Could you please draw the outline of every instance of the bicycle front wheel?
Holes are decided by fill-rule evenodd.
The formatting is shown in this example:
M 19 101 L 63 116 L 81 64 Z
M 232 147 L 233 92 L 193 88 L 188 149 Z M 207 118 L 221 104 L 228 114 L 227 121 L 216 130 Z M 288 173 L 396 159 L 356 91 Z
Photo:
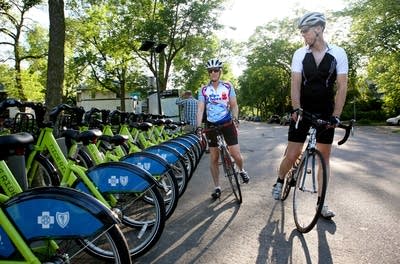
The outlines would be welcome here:
M 317 150 L 305 150 L 307 151 L 304 155 L 298 168 L 296 175 L 296 184 L 293 196 L 293 208 L 294 220 L 297 228 L 300 232 L 305 233 L 309 232 L 315 225 L 321 212 L 321 211 L 325 197 L 327 185 L 327 172 L 326 165 L 321 153 Z
M 68 263 L 103 263 L 113 263 L 120 264 L 131 263 L 131 258 L 129 252 L 127 243 L 123 234 L 118 226 L 114 225 L 103 233 L 92 237 L 79 240 L 77 243 L 72 241 L 65 240 L 59 242 L 60 249 L 63 251 L 68 252 Z M 73 250 L 75 247 L 75 253 Z
M 282 189 L 280 199 L 282 201 L 286 200 L 290 192 L 291 187 L 294 186 L 294 180 L 293 175 L 294 171 L 293 167 L 286 175 L 284 179 L 284 184 L 283 182 Z
M 222 148 L 221 152 L 221 156 L 224 172 L 225 170 L 225 175 L 228 179 L 232 189 L 234 195 L 238 203 L 241 204 L 242 202 L 242 197 L 239 179 L 238 178 L 238 173 L 233 162 L 231 157 L 226 148 Z
M 141 194 L 119 194 L 117 206 L 116 206 L 122 213 L 122 224 L 120 227 L 127 241 L 131 257 L 137 257 L 145 254 L 148 250 L 154 246 L 161 236 L 164 228 L 166 219 L 165 212 L 166 212 L 163 198 L 158 189 L 157 186 L 153 186 Z

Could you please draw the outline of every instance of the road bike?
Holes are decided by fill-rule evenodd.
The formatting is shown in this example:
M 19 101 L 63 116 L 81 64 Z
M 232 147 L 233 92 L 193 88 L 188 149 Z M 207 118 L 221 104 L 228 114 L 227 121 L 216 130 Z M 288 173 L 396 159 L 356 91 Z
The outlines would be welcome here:
M 232 191 L 238 204 L 242 204 L 242 196 L 240 184 L 239 179 L 239 173 L 236 166 L 234 160 L 229 151 L 229 147 L 225 141 L 221 129 L 226 126 L 233 124 L 231 123 L 220 125 L 212 125 L 202 130 L 206 134 L 209 132 L 215 132 L 217 136 L 217 142 L 221 161 L 225 176 L 228 180 L 232 189 Z
M 60 187 L 39 187 L 23 191 L 12 171 L 12 164 L 24 168 L 24 149 L 33 142 L 33 137 L 28 133 L 19 133 L 0 136 L 0 263 L 85 263 L 96 263 L 103 261 L 109 263 L 116 263 L 120 264 L 131 263 L 128 247 L 125 238 L 117 224 L 120 222 L 113 212 L 91 196 L 70 188 Z M 11 163 L 10 168 L 7 162 Z
M 322 127 L 330 127 L 330 123 L 313 114 L 304 111 L 300 109 L 298 112 L 298 118 L 295 127 L 297 130 L 299 122 L 304 121 L 310 122 L 311 126 L 309 130 L 307 144 L 293 166 L 285 176 L 280 198 L 283 202 L 287 198 L 292 187 L 294 188 L 293 197 L 293 214 L 297 230 L 303 233 L 306 233 L 313 229 L 321 213 L 325 198 L 327 189 L 328 178 L 328 173 L 325 161 L 321 153 L 317 148 L 317 128 Z M 344 144 L 347 140 L 353 128 L 354 120 L 351 120 L 348 125 L 341 123 L 335 127 L 345 130 L 344 138 L 337 142 L 340 145 Z

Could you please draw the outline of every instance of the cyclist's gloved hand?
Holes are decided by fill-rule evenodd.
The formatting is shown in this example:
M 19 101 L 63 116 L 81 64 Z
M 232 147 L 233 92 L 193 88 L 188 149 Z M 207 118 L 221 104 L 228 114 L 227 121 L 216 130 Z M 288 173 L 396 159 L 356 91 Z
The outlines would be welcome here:
M 202 135 L 203 129 L 202 127 L 197 127 L 195 133 L 196 131 L 196 133 L 201 139 Z
M 331 116 L 330 121 L 331 126 L 335 126 L 336 127 L 339 123 L 340 125 L 340 118 L 337 116 Z

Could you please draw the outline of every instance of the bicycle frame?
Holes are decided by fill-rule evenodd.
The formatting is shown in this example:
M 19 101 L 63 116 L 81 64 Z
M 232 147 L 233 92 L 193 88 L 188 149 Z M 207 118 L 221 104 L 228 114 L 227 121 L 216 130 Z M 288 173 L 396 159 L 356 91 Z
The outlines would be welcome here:
M 305 152 L 311 152 L 315 151 L 316 147 L 316 127 L 312 126 L 309 131 L 309 139 L 306 147 L 304 151 Z M 310 191 L 314 193 L 320 188 L 317 189 L 316 184 L 316 180 L 315 175 L 313 170 L 312 178 L 313 186 L 312 184 L 313 189 Z M 309 155 L 302 155 L 301 153 L 301 159 L 300 164 L 304 162 L 306 164 L 308 164 Z M 306 176 L 305 178 L 306 171 L 304 171 L 304 174 L 302 178 L 303 180 L 300 189 L 304 191 L 306 191 L 304 187 Z M 313 162 L 312 166 L 314 167 L 316 166 L 315 161 L 314 159 Z M 297 174 L 296 176 L 296 180 L 298 178 Z
M 130 173 L 125 172 L 125 168 L 122 168 L 125 174 L 122 176 L 127 177 L 125 184 L 114 185 L 110 183 L 114 180 L 115 175 L 107 175 L 108 178 L 98 178 L 94 179 L 89 177 L 87 173 L 87 169 L 78 165 L 73 161 L 66 158 L 58 144 L 52 132 L 54 129 L 46 127 L 42 129 L 34 149 L 28 156 L 26 167 L 29 175 L 30 170 L 34 161 L 36 154 L 45 150 L 48 150 L 53 160 L 61 175 L 61 186 L 74 186 L 78 179 L 82 181 L 84 185 L 75 186 L 82 189 L 82 191 L 90 193 L 109 208 L 113 208 L 115 200 L 110 196 L 111 200 L 107 201 L 101 192 L 100 185 L 105 190 L 112 192 L 119 191 L 134 193 L 141 193 L 158 183 L 145 171 L 140 169 L 133 165 L 129 164 L 124 165 L 129 172 L 132 170 L 140 170 L 140 172 Z M 128 165 L 135 167 L 133 168 L 128 168 Z M 103 169 L 100 166 L 99 169 Z
M 61 175 L 61 181 L 60 186 L 68 187 L 73 185 L 79 177 L 84 183 L 88 188 L 92 194 L 94 196 L 110 208 L 110 204 L 105 200 L 103 196 L 96 187 L 86 174 L 86 168 L 77 165 L 72 161 L 67 159 L 58 144 L 52 132 L 54 129 L 46 127 L 41 130 L 41 131 L 33 150 L 29 155 L 27 161 L 26 166 L 29 176 L 29 171 L 30 171 L 35 157 L 38 152 L 42 152 L 48 150 L 53 160 Z M 27 179 L 31 182 L 31 177 Z
M 240 185 L 238 178 L 238 175 L 235 163 L 229 151 L 229 147 L 224 139 L 222 134 L 220 128 L 225 125 L 221 125 L 205 130 L 208 131 L 212 130 L 216 131 L 217 135 L 216 134 L 217 143 L 221 160 L 225 174 L 228 179 L 232 189 L 234 195 L 238 203 L 241 204 L 242 202 L 242 195 Z

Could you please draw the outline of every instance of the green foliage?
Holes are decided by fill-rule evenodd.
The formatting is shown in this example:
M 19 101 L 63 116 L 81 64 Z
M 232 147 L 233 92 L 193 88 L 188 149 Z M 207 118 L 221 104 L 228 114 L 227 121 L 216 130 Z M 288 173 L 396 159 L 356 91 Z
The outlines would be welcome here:
M 356 44 L 358 44 L 359 51 L 365 54 L 374 54 L 372 53 L 389 54 L 393 52 L 399 53 L 400 49 L 400 46 L 398 45 L 400 37 L 400 5 L 398 0 L 357 0 L 352 4 L 347 13 L 351 16 L 353 20 L 352 33 L 353 39 Z
M 389 115 L 396 114 L 400 112 L 400 72 L 399 57 L 393 55 L 391 56 L 388 55 L 380 58 L 373 56 L 370 60 L 368 67 L 368 77 L 373 80 L 377 87 L 378 92 L 383 93 L 384 109 Z
M 30 30 L 28 26 L 29 24 L 26 18 L 26 14 L 32 7 L 41 3 L 41 0 L 26 0 L 22 1 L 12 1 L 8 3 L 0 3 L 0 39 L 2 39 L 0 44 L 10 50 L 11 56 L 8 58 L 4 59 L 4 61 L 10 60 L 14 61 L 15 79 L 15 83 L 14 87 L 16 92 L 15 98 L 23 100 L 27 99 L 22 81 L 22 62 L 32 57 L 36 56 L 26 51 L 23 46 L 22 41 L 23 34 L 29 32 Z
M 281 32 L 288 32 L 288 29 L 282 31 L 282 27 L 288 24 L 281 22 L 275 22 L 263 27 L 258 27 L 255 33 L 246 46 L 251 49 L 247 58 L 247 68 L 239 79 L 240 90 L 238 99 L 241 107 L 256 108 L 259 115 L 265 120 L 272 114 L 283 114 L 290 109 L 290 69 L 291 57 L 294 51 L 298 46 L 292 43 L 287 36 L 283 36 Z
M 25 88 L 24 91 L 26 95 L 28 101 L 34 101 L 39 102 L 37 101 L 44 102 L 44 87 L 42 83 L 41 84 L 41 79 L 40 72 L 35 72 L 33 73 L 23 69 L 21 76 L 22 80 L 22 84 Z M 5 87 L 5 89 L 9 97 L 14 98 L 18 98 L 18 91 L 15 84 L 15 70 L 12 68 L 5 65 L 0 65 L 0 81 Z
M 68 32 L 68 39 L 74 43 L 73 58 L 69 59 L 68 67 L 72 67 L 67 72 L 73 75 L 68 78 L 70 84 L 75 84 L 78 80 L 86 82 L 84 86 L 95 89 L 100 87 L 110 90 L 117 94 L 123 94 L 123 90 L 143 90 L 147 88 L 147 83 L 143 86 L 144 62 L 153 76 L 157 76 L 161 90 L 165 90 L 172 68 L 175 72 L 175 80 L 182 80 L 189 75 L 194 77 L 196 66 L 190 65 L 191 61 L 182 59 L 181 53 L 191 56 L 205 47 L 206 39 L 213 29 L 217 28 L 216 19 L 221 1 L 213 0 L 201 1 L 160 1 L 141 0 L 133 1 L 88 1 L 84 3 L 79 1 L 71 1 L 69 7 L 73 12 L 67 28 L 75 29 Z M 164 43 L 168 45 L 166 49 L 160 53 L 155 53 L 152 49 L 148 52 L 138 50 L 143 40 L 153 40 L 155 44 Z M 190 73 L 182 72 L 187 69 L 193 71 Z
M 361 84 L 368 82 L 367 89 L 365 85 L 359 86 L 362 92 L 360 97 L 367 101 L 371 101 L 370 106 L 375 105 L 375 101 L 378 99 L 382 102 L 381 107 L 383 111 L 379 114 L 374 115 L 372 111 L 378 111 L 370 107 L 371 113 L 371 117 L 374 116 L 383 120 L 390 115 L 400 113 L 400 107 L 399 103 L 400 97 L 400 69 L 399 65 L 400 57 L 400 47 L 399 43 L 400 35 L 400 5 L 398 0 L 358 0 L 353 3 L 352 7 L 348 9 L 346 14 L 351 16 L 353 20 L 351 32 L 352 40 L 354 43 L 353 53 L 358 55 L 358 59 L 357 66 L 365 68 L 366 75 L 358 74 Z M 354 69 L 360 69 L 355 66 Z

